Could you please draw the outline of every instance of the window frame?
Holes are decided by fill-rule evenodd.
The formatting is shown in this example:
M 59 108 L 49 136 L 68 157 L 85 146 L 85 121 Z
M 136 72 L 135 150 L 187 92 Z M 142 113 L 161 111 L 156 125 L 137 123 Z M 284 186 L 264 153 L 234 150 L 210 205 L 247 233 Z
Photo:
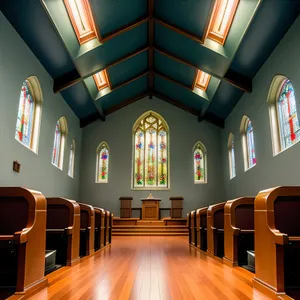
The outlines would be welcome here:
M 192 149 L 193 161 L 193 172 L 194 184 L 207 184 L 207 151 L 205 146 L 201 141 L 197 141 L 194 145 Z M 203 155 L 203 159 L 204 163 L 203 162 L 204 168 L 204 179 L 202 180 L 196 180 L 195 177 L 195 159 L 194 157 L 196 149 L 198 149 L 198 147 L 199 145 L 199 149 L 202 151 Z
M 234 135 L 231 133 L 230 132 L 228 139 L 228 148 L 229 166 L 229 170 L 230 180 L 234 179 L 236 176 L 236 166 L 235 151 L 235 147 L 231 145 L 235 145 L 234 139 Z M 235 166 L 234 171 L 235 169 L 235 174 L 233 174 L 233 165 Z M 234 164 L 233 163 L 232 156 L 232 152 L 233 150 Z
M 96 184 L 101 183 L 108 183 L 109 176 L 110 160 L 110 149 L 107 143 L 108 142 L 103 141 L 99 143 L 96 149 L 96 175 L 95 182 Z M 108 152 L 108 155 L 107 178 L 106 180 L 99 180 L 100 162 L 100 155 L 101 151 L 103 148 L 104 145 Z
M 54 149 L 55 133 L 55 129 L 54 132 L 54 139 L 52 149 L 51 164 L 56 167 L 62 171 L 63 169 L 64 154 L 66 141 L 67 139 L 68 131 L 68 127 L 66 118 L 63 116 L 58 119 L 58 120 L 55 124 L 55 128 L 56 126 L 56 124 L 59 123 L 60 133 L 61 136 L 60 139 L 59 151 L 58 164 L 53 163 L 53 153 Z
M 39 139 L 42 114 L 42 110 L 43 98 L 41 87 L 37 77 L 31 76 L 24 80 L 21 87 L 21 92 L 25 81 L 27 85 L 34 104 L 33 113 L 32 127 L 31 129 L 29 147 L 16 138 L 17 125 L 19 112 L 20 104 L 21 97 L 19 97 L 16 122 L 15 131 L 15 140 L 26 148 L 30 150 L 36 154 L 38 154 Z
M 251 169 L 257 165 L 257 161 L 255 144 L 254 139 L 254 131 L 253 124 L 251 120 L 248 116 L 244 115 L 241 122 L 240 131 L 242 142 L 243 155 L 244 163 L 244 170 L 245 172 Z M 247 130 L 248 123 L 249 121 L 251 122 L 253 130 L 253 137 L 255 156 L 256 162 L 251 167 L 250 164 L 250 159 L 248 149 Z
M 276 75 L 273 79 L 269 89 L 268 97 L 267 100 L 269 111 L 270 128 L 271 134 L 273 157 L 290 148 L 296 144 L 300 141 L 299 139 L 291 145 L 283 148 L 282 141 L 282 135 L 280 126 L 279 111 L 278 102 L 283 86 L 287 81 L 291 81 L 289 78 L 283 75 Z M 295 96 L 295 102 L 297 113 L 298 122 L 299 122 L 298 113 L 297 101 Z
M 69 155 L 69 159 L 68 174 L 69 177 L 74 178 L 75 163 L 75 159 L 76 147 L 75 139 L 73 137 L 72 141 Z M 72 161 L 71 158 L 71 151 L 72 153 Z M 70 169 L 70 165 L 71 163 L 71 167 Z
M 159 114 L 151 110 L 149 110 L 141 115 L 135 122 L 132 129 L 132 162 L 131 183 L 131 190 L 138 191 L 145 190 L 149 191 L 156 190 L 170 190 L 170 181 L 171 183 L 170 176 L 170 130 L 168 125 L 164 118 Z M 167 178 L 167 185 L 166 187 L 156 186 L 149 186 L 137 187 L 134 185 L 135 177 L 135 134 L 142 120 L 143 120 L 150 116 L 151 115 L 152 115 L 161 121 L 167 134 Z

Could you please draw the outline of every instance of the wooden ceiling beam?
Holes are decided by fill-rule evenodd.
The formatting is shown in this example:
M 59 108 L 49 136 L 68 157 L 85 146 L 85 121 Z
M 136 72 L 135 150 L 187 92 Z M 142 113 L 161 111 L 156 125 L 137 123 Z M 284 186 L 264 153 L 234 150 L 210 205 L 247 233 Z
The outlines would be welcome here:
M 177 33 L 195 41 L 201 44 L 205 43 L 204 42 L 202 38 L 194 34 L 182 29 L 170 24 L 171 23 L 166 22 L 156 18 L 153 18 L 154 22 L 155 22 Z
M 120 103 L 116 105 L 115 105 L 106 111 L 104 112 L 106 116 L 118 110 L 135 102 L 149 95 L 149 91 L 148 90 L 138 94 L 138 95 L 128 99 L 127 100 Z
M 79 73 L 68 75 L 70 74 L 66 74 L 58 78 L 54 78 L 54 85 L 53 89 L 54 93 L 58 93 L 67 88 L 91 76 L 96 73 L 101 71 L 104 69 L 108 69 L 131 58 L 144 52 L 149 50 L 149 46 L 147 46 L 121 58 L 116 60 L 105 67 L 83 77 L 80 77 Z
M 151 94 L 154 88 L 154 76 L 153 72 L 154 66 L 154 51 L 152 47 L 153 47 L 154 43 L 154 23 L 153 19 L 154 11 L 154 0 L 148 0 L 148 13 L 150 20 L 149 18 L 148 31 L 148 44 L 150 48 L 149 50 L 148 61 L 148 67 L 150 72 L 148 82 L 148 84 L 150 92 L 150 98 L 152 98 L 152 94 Z
M 127 25 L 116 30 L 112 32 L 101 38 L 101 43 L 104 43 L 120 35 L 137 27 L 149 21 L 150 17 L 148 15 L 148 17 L 141 19 L 129 25 Z
M 228 70 L 224 77 L 222 77 L 213 73 L 209 72 L 206 71 L 208 70 L 202 70 L 205 72 L 223 81 L 225 81 L 239 89 L 240 89 L 245 92 L 250 93 L 252 92 L 252 80 L 249 78 L 233 71 Z M 199 70 L 198 66 L 195 65 L 164 50 L 154 47 L 154 50 L 165 56 L 166 56 L 180 63 L 190 67 Z

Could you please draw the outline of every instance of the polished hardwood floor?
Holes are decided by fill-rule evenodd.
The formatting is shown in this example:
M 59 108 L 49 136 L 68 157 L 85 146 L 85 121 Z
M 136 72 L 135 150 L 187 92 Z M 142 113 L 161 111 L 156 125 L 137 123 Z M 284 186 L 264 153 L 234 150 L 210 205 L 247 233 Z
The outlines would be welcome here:
M 85 259 L 79 264 L 73 267 L 64 267 L 48 275 L 49 287 L 29 299 L 35 300 L 82 299 L 113 300 L 117 299 L 124 300 L 128 299 L 153 300 L 177 299 L 214 300 L 233 300 L 254 299 L 263 300 L 268 298 L 259 293 L 252 288 L 252 282 L 253 274 L 241 268 L 231 268 L 189 246 L 187 237 L 146 237 L 113 237 L 112 245 L 104 249 L 90 258 Z

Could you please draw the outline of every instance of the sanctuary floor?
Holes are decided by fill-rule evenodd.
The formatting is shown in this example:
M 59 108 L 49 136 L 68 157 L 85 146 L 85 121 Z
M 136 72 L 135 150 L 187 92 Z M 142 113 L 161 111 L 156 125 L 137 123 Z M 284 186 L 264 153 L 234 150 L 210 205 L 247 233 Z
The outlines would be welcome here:
M 49 287 L 41 291 L 30 299 L 34 300 L 85 299 L 110 300 L 120 299 L 124 300 L 128 299 L 153 300 L 185 299 L 206 300 L 233 300 L 254 299 L 263 300 L 268 298 L 252 289 L 252 282 L 253 274 L 241 268 L 232 269 L 190 247 L 188 243 L 188 237 L 146 237 L 113 237 L 112 245 L 93 256 L 84 260 L 79 264 L 73 267 L 66 267 L 48 275 Z

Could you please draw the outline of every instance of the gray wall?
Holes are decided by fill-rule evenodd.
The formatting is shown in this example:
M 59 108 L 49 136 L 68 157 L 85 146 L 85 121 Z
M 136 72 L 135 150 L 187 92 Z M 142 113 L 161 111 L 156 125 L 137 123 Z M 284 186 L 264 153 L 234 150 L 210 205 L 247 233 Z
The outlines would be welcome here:
M 47 196 L 62 196 L 74 199 L 78 199 L 79 162 L 80 160 L 82 130 L 79 127 L 79 121 L 63 99 L 60 94 L 55 95 L 52 90 L 53 86 L 53 80 L 0 11 L 0 38 L 1 42 L 0 53 L 0 104 L 1 108 L 0 113 L 0 186 L 22 186 L 38 190 Z M 28 149 L 15 140 L 15 131 L 20 92 L 21 87 L 24 80 L 31 75 L 36 76 L 40 83 L 43 95 L 42 118 L 40 130 L 39 146 L 37 154 Z M 64 162 L 62 171 L 51 164 L 51 159 L 55 127 L 56 121 L 63 115 L 67 118 L 69 133 L 67 139 L 65 150 Z M 67 175 L 70 148 L 73 136 L 76 141 L 75 173 L 74 180 Z M 21 173 L 13 172 L 12 167 L 14 159 L 21 163 Z
M 245 94 L 227 119 L 225 128 L 222 133 L 222 152 L 224 168 L 224 182 L 226 189 L 226 198 L 231 199 L 235 197 L 246 195 L 256 195 L 260 190 L 280 185 L 300 185 L 300 142 L 290 148 L 273 157 L 271 136 L 267 98 L 270 85 L 275 75 L 280 74 L 284 75 L 289 78 L 294 86 L 297 104 L 298 116 L 300 118 L 300 58 L 299 54 L 300 38 L 300 16 L 298 18 L 273 52 L 267 61 L 256 75 L 253 81 L 253 92 L 250 94 Z M 257 160 L 257 165 L 248 171 L 244 172 L 241 138 L 239 131 L 241 119 L 244 114 L 248 115 L 252 122 L 254 130 L 254 138 Z M 235 137 L 236 170 L 237 176 L 233 179 L 229 180 L 229 167 L 227 147 L 228 136 L 231 131 Z
M 170 130 L 170 147 L 171 189 L 167 191 L 152 191 L 153 196 L 162 198 L 161 207 L 170 207 L 169 196 L 184 196 L 184 214 L 191 210 L 211 203 L 215 203 L 223 200 L 222 162 L 220 154 L 221 140 L 221 129 L 211 124 L 205 122 L 199 123 L 196 117 L 156 98 L 150 100 L 146 97 L 108 116 L 105 122 L 98 121 L 83 129 L 83 139 L 80 184 L 80 200 L 86 202 L 109 209 L 118 216 L 120 204 L 118 200 L 120 196 L 130 196 L 134 197 L 133 206 L 141 207 L 140 198 L 148 196 L 149 191 L 131 191 L 132 149 L 132 129 L 135 122 L 142 114 L 150 109 L 160 114 L 168 123 Z M 193 184 L 193 163 L 192 148 L 198 139 L 207 147 L 208 184 Z M 110 147 L 109 178 L 107 184 L 95 183 L 96 148 L 101 141 L 106 141 Z

